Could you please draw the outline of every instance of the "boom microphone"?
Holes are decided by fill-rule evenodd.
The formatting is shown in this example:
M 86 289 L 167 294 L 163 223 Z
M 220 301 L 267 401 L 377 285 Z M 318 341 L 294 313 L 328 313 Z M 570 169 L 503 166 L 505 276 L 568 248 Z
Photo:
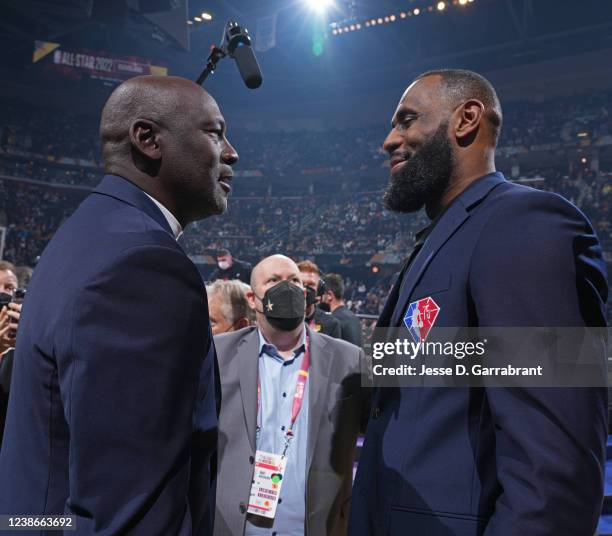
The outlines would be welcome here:
M 261 71 L 251 46 L 251 40 L 247 29 L 238 25 L 238 23 L 231 21 L 227 23 L 225 30 L 225 40 L 228 53 L 235 60 L 241 76 L 246 86 L 251 89 L 258 88 L 262 82 L 262 76 Z
M 251 46 L 251 40 L 247 29 L 238 25 L 238 23 L 233 21 L 228 21 L 225 27 L 220 45 L 219 46 L 213 45 L 210 49 L 210 53 L 206 61 L 206 66 L 195 83 L 201 85 L 209 75 L 215 71 L 218 62 L 225 57 L 230 56 L 235 60 L 241 76 L 246 86 L 251 89 L 258 88 L 262 83 L 262 76 L 261 71 Z

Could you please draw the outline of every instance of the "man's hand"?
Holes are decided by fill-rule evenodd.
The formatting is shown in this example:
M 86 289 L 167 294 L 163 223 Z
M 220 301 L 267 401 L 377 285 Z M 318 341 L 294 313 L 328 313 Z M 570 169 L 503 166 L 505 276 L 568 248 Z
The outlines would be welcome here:
M 0 312 L 0 356 L 4 354 L 10 349 L 15 347 L 16 334 L 22 305 L 10 302 L 8 306 L 4 306 Z

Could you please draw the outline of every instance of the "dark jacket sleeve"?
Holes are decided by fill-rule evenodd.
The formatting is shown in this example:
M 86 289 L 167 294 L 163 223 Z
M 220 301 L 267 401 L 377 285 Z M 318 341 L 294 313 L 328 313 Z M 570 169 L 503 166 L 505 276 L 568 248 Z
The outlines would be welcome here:
M 607 389 L 597 387 L 571 388 L 500 388 L 487 388 L 486 394 L 495 428 L 495 456 L 501 492 L 485 532 L 486 536 L 518 535 L 543 536 L 554 534 L 589 535 L 595 532 L 602 502 L 607 418 Z M 480 326 L 526 326 L 537 327 L 560 326 L 604 326 L 604 310 L 607 288 L 600 246 L 588 221 L 577 209 L 557 196 L 539 193 L 523 196 L 499 209 L 487 223 L 474 252 L 470 276 L 470 287 Z
M 358 318 L 352 314 L 347 309 L 345 315 L 337 318 L 341 324 L 342 332 L 341 338 L 359 347 L 362 345 L 362 340 L 361 325 Z
M 81 291 L 68 323 L 73 326 L 71 358 L 58 363 L 61 396 L 70 433 L 70 497 L 66 511 L 76 516 L 79 533 L 113 534 L 128 533 L 138 535 L 191 533 L 191 517 L 188 505 L 188 495 L 193 417 L 202 363 L 209 372 L 213 364 L 204 362 L 212 343 L 207 332 L 208 313 L 202 285 L 197 272 L 182 252 L 161 245 L 130 248 L 99 273 Z M 215 418 L 214 397 L 199 394 L 208 400 Z

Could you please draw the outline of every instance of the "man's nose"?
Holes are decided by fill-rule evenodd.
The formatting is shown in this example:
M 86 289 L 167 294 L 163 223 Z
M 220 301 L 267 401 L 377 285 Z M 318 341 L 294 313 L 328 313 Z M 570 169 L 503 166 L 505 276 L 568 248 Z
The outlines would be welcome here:
M 233 165 L 237 163 L 239 159 L 239 156 L 237 152 L 227 139 L 225 141 L 224 147 L 221 154 L 221 158 L 224 163 L 229 165 Z
M 389 154 L 393 153 L 396 149 L 400 147 L 402 143 L 402 138 L 394 127 L 389 133 L 383 143 L 383 150 Z

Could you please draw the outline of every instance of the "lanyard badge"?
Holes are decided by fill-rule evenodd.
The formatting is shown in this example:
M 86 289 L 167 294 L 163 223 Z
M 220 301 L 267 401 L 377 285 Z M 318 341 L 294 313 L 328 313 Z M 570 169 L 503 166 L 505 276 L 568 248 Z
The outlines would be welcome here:
M 294 435 L 293 428 L 302 406 L 305 389 L 308 379 L 310 362 L 309 341 L 307 338 L 304 357 L 299 372 L 292 405 L 291 422 L 285 435 L 285 444 L 282 455 L 258 450 L 255 457 L 255 465 L 247 512 L 271 519 L 275 517 L 287 460 L 287 450 Z M 261 407 L 261 385 L 258 379 L 258 417 Z

